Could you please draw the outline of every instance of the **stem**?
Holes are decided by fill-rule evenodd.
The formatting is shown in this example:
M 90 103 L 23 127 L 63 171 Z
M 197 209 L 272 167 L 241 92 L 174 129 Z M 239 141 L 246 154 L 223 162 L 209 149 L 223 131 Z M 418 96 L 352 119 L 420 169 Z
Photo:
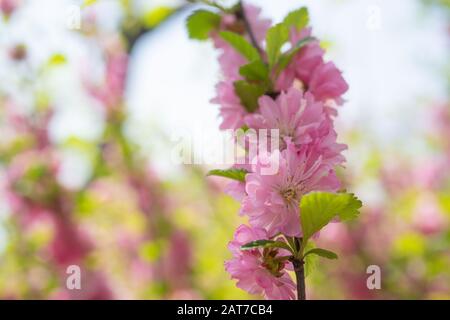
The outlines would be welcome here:
M 258 42 L 254 34 L 248 19 L 247 18 L 243 4 L 243 1 L 241 0 L 239 2 L 239 9 L 238 13 L 243 22 L 249 36 L 251 43 L 261 54 L 262 50 L 259 46 Z
M 305 280 L 304 267 L 304 263 L 303 259 L 294 259 L 292 262 L 293 264 L 296 277 L 297 287 L 297 300 L 306 300 Z
M 296 253 L 297 253 L 295 257 L 293 257 L 292 261 L 296 277 L 297 289 L 297 300 L 306 300 L 305 279 L 304 264 L 303 253 L 302 242 L 302 238 L 294 237 L 293 241 Z

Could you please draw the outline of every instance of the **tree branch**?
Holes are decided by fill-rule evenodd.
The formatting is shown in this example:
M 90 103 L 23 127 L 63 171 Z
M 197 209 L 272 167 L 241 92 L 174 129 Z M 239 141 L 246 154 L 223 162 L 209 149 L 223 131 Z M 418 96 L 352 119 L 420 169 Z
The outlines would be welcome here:
M 239 18 L 241 18 L 244 24 L 246 30 L 249 36 L 251 42 L 254 47 L 261 53 L 262 51 L 254 34 L 252 28 L 245 12 L 245 9 L 242 0 L 240 0 L 239 3 L 239 9 L 237 13 Z
M 293 259 L 292 263 L 293 263 L 295 273 L 296 277 L 297 289 L 297 300 L 306 300 L 305 276 L 304 269 L 304 261 L 299 259 Z
M 293 264 L 296 277 L 297 291 L 297 300 L 306 300 L 305 274 L 304 269 L 304 259 L 302 258 L 293 257 L 292 262 Z M 302 256 L 303 256 L 302 243 L 302 238 L 295 237 L 293 242 L 294 242 L 295 249 L 296 253 L 298 253 Z

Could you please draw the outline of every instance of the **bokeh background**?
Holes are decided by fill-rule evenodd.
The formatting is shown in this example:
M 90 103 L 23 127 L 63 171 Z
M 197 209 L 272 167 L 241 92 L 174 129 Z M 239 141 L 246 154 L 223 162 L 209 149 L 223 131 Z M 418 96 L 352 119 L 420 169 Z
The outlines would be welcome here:
M 240 205 L 222 192 L 226 182 L 219 178 L 206 178 L 204 173 L 218 165 L 209 163 L 181 164 L 174 161 L 174 150 L 183 137 L 193 147 L 193 154 L 202 157 L 205 148 L 213 147 L 210 138 L 218 135 L 218 107 L 209 103 L 220 74 L 212 44 L 189 40 L 185 28 L 186 17 L 199 6 L 177 0 L 0 0 L 0 299 L 253 299 L 236 287 L 224 270 L 223 263 L 230 256 L 226 248 L 236 226 L 244 221 L 237 214 Z M 278 22 L 289 11 L 305 5 L 310 9 L 311 23 L 331 59 L 342 69 L 350 87 L 337 121 L 339 140 L 348 144 L 346 168 L 339 173 L 347 188 L 357 194 L 364 204 L 360 219 L 348 224 L 332 223 L 322 232 L 318 241 L 322 247 L 333 249 L 341 257 L 336 261 L 317 260 L 307 278 L 308 297 L 315 299 L 450 299 L 450 66 L 449 62 L 450 4 L 449 0 L 276 0 L 248 0 L 262 8 L 264 16 Z M 81 266 L 82 290 L 66 290 L 67 265 Z M 371 265 L 381 266 L 382 284 L 381 290 L 368 290 L 366 268 Z

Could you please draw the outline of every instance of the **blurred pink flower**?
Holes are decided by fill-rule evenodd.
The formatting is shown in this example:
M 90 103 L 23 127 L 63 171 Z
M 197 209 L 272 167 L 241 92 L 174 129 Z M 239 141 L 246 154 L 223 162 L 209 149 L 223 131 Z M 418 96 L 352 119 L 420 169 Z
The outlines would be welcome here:
M 324 50 L 320 47 L 319 42 L 316 40 L 307 44 L 299 50 L 288 67 L 281 72 L 277 80 L 276 87 L 278 91 L 286 90 L 291 87 L 295 79 L 300 79 L 304 87 L 308 84 L 316 67 L 323 63 Z M 290 42 L 294 47 L 299 41 L 311 36 L 311 28 L 306 28 L 298 32 L 294 30 L 291 30 L 290 35 Z
M 336 67 L 332 61 L 327 63 L 318 65 L 315 69 L 308 84 L 308 90 L 314 95 L 317 100 L 333 99 L 339 103 L 341 102 L 341 97 L 348 89 L 348 85 L 342 76 L 341 72 Z
M 317 241 L 319 246 L 324 247 L 331 248 L 335 248 L 342 252 L 349 253 L 353 253 L 355 248 L 355 244 L 352 238 L 349 230 L 347 225 L 343 223 L 330 223 L 320 231 L 320 237 Z
M 187 234 L 179 230 L 175 230 L 169 238 L 169 243 L 162 261 L 162 270 L 168 282 L 170 282 L 174 288 L 184 288 L 188 286 L 188 279 L 189 273 L 192 267 L 192 253 L 189 240 Z
M 102 105 L 108 109 L 114 108 L 119 103 L 120 103 L 124 92 L 128 60 L 128 56 L 125 54 L 117 53 L 108 57 L 107 58 L 104 83 L 99 86 L 95 86 L 91 84 L 87 83 L 87 87 L 92 96 L 99 100 L 102 104 Z
M 311 92 L 317 101 L 325 101 L 329 99 L 335 100 L 339 104 L 343 103 L 341 97 L 348 89 L 348 85 L 342 76 L 340 71 L 336 67 L 333 62 L 324 62 L 323 57 L 324 51 L 321 49 L 318 41 L 314 40 L 307 44 L 298 51 L 290 65 L 286 69 L 282 71 L 276 82 L 276 89 L 280 91 L 286 90 L 293 85 L 296 79 L 301 81 L 301 87 L 305 90 Z M 292 45 L 305 38 L 311 36 L 311 28 L 306 28 L 298 32 L 291 30 L 291 41 Z
M 239 72 L 239 67 L 245 64 L 246 59 L 240 54 L 232 47 L 228 43 L 218 36 L 213 37 L 214 44 L 216 49 L 220 49 L 221 52 L 218 58 L 219 63 L 221 68 L 222 74 L 225 80 L 233 82 L 242 78 Z
M 211 102 L 220 105 L 220 114 L 223 120 L 220 126 L 220 130 L 233 129 L 237 129 L 241 128 L 244 124 L 244 118 L 248 113 L 245 109 L 241 104 L 239 97 L 235 94 L 233 83 L 229 82 L 221 82 L 216 85 L 217 96 L 211 100 Z
M 48 249 L 53 261 L 58 265 L 62 267 L 65 267 L 71 264 L 76 264 L 81 263 L 83 259 L 88 253 L 91 247 L 86 238 L 86 235 L 81 233 L 76 224 L 68 220 L 64 217 L 55 217 L 54 222 L 54 235 L 51 243 Z
M 440 232 L 446 228 L 446 220 L 444 215 L 436 200 L 433 196 L 429 195 L 421 198 L 414 212 L 413 219 L 413 223 L 416 228 L 421 232 L 426 235 L 434 234 Z
M 286 148 L 286 140 L 292 141 L 297 147 L 311 142 L 312 138 L 311 133 L 318 128 L 325 117 L 322 103 L 315 101 L 313 96 L 309 93 L 303 95 L 301 91 L 292 86 L 287 92 L 283 92 L 274 100 L 268 96 L 264 96 L 259 99 L 259 112 L 251 114 L 245 117 L 245 121 L 248 126 L 253 129 L 278 129 L 280 138 L 280 149 Z
M 442 186 L 446 179 L 450 179 L 450 160 L 444 156 L 440 155 L 435 157 L 428 159 L 414 168 L 414 178 L 417 182 L 418 185 L 426 189 L 436 190 Z M 449 174 L 442 174 L 446 172 Z
M 288 263 L 276 249 L 264 249 L 241 250 L 240 247 L 245 244 L 254 240 L 267 239 L 267 234 L 264 229 L 255 228 L 251 228 L 245 225 L 242 225 L 237 228 L 233 239 L 228 246 L 233 255 L 232 259 L 225 262 L 225 268 L 230 274 L 232 278 L 238 280 L 236 286 L 252 294 L 262 294 L 266 299 L 283 300 L 295 299 L 295 293 L 296 287 L 290 276 L 284 269 Z
M 302 233 L 300 223 L 299 203 L 302 196 L 312 191 L 335 191 L 339 189 L 340 184 L 334 171 L 334 162 L 324 158 L 321 151 L 321 147 L 316 145 L 308 145 L 298 149 L 293 144 L 289 144 L 283 152 L 276 151 L 266 156 L 260 155 L 253 167 L 251 173 L 247 174 L 245 187 L 246 195 L 242 202 L 241 213 L 248 215 L 250 224 L 254 227 L 264 228 L 271 237 L 281 232 L 286 235 L 300 237 Z M 279 167 L 275 174 L 264 174 L 268 164 L 273 168 Z
M 14 12 L 21 3 L 21 0 L 0 0 L 0 10 L 4 15 L 8 17 L 9 16 Z

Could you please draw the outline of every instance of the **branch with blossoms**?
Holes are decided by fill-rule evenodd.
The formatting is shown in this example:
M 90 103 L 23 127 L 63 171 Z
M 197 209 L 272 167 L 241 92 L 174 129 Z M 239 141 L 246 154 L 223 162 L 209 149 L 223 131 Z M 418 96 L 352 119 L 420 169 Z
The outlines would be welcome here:
M 216 87 L 218 95 L 211 101 L 220 106 L 221 130 L 235 130 L 244 134 L 245 138 L 240 144 L 245 154 L 243 162 L 240 158 L 232 168 L 225 170 L 212 170 L 208 174 L 233 179 L 226 190 L 241 203 L 240 214 L 248 218 L 249 225 L 240 225 L 228 246 L 234 258 L 225 262 L 225 267 L 240 288 L 252 294 L 260 294 L 269 299 L 306 299 L 305 278 L 315 256 L 336 260 L 337 255 L 329 250 L 314 247 L 313 239 L 319 236 L 320 230 L 331 222 L 351 220 L 357 217 L 362 204 L 354 195 L 340 190 L 340 182 L 336 174 L 336 168 L 343 165 L 345 159 L 341 153 L 347 147 L 337 142 L 337 134 L 334 128 L 334 119 L 337 115 L 337 108 L 344 103 L 342 96 L 348 89 L 347 84 L 333 62 L 324 62 L 324 52 L 316 38 L 311 35 L 308 12 L 304 7 L 289 13 L 281 23 L 272 25 L 271 21 L 260 17 L 260 9 L 240 2 L 229 8 L 225 8 L 211 1 L 199 1 L 210 6 L 212 10 L 199 9 L 187 19 L 187 27 L 190 38 L 198 40 L 211 39 L 220 52 L 219 61 L 223 77 Z M 258 146 L 255 154 L 250 136 L 257 131 L 269 132 L 270 150 Z M 296 282 L 291 279 L 290 270 L 294 272 Z

